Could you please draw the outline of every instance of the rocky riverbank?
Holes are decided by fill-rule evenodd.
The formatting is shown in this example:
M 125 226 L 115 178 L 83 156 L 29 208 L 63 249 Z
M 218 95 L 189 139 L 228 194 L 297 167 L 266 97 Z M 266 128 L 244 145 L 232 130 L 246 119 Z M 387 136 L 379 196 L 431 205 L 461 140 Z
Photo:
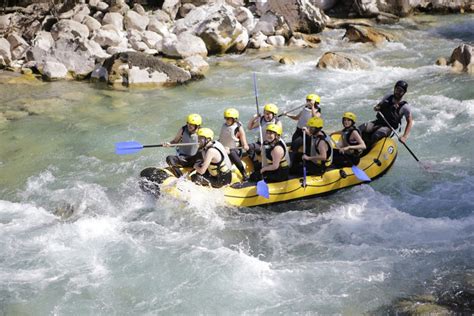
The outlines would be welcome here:
M 99 81 L 104 81 L 115 87 L 155 86 L 169 86 L 204 77 L 209 67 L 206 58 L 211 55 L 231 53 L 242 53 L 249 49 L 270 49 L 283 46 L 302 47 L 315 47 L 320 41 L 316 34 L 327 28 L 346 28 L 345 39 L 356 42 L 371 42 L 376 46 L 386 41 L 394 41 L 393 36 L 375 28 L 376 23 L 396 23 L 399 17 L 431 5 L 427 1 L 400 7 L 388 2 L 380 4 L 362 2 L 349 7 L 343 2 L 296 0 L 285 1 L 281 0 L 252 2 L 237 0 L 194 1 L 178 0 L 163 0 L 158 9 L 147 10 L 139 3 L 132 4 L 123 0 L 91 1 L 67 1 L 60 5 L 55 5 L 50 2 L 36 3 L 23 7 L 4 8 L 0 20 L 0 67 L 28 74 L 36 74 L 45 80 L 69 79 Z M 438 65 L 450 64 L 458 71 L 473 72 L 472 61 L 472 46 L 466 45 L 458 48 L 449 59 L 439 58 Z M 364 68 L 363 63 L 354 56 L 343 56 L 335 52 L 327 52 L 318 63 L 318 67 Z M 474 6 L 462 1 L 455 6 L 450 3 L 439 2 L 433 8 L 471 12 Z M 324 10 L 338 15 L 367 17 L 371 19 L 338 19 L 329 17 Z M 283 63 L 292 63 L 284 56 L 277 56 L 276 60 Z

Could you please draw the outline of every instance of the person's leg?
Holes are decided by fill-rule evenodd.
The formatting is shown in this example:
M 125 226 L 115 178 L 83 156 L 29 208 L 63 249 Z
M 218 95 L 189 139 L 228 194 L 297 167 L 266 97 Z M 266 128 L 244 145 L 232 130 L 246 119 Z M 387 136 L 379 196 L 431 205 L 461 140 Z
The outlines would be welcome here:
M 238 169 L 242 176 L 244 181 L 248 180 L 248 176 L 246 172 L 240 157 L 240 150 L 236 149 L 231 149 L 230 152 L 229 157 L 232 163 L 236 165 L 237 169 Z
M 175 176 L 179 178 L 179 177 L 183 176 L 183 174 L 180 169 L 182 166 L 183 168 L 183 162 L 185 163 L 185 159 L 184 162 L 183 160 L 180 156 L 172 155 L 171 155 L 166 157 L 166 161 L 167 163 L 170 167 Z
M 262 175 L 266 182 L 271 183 L 284 181 L 288 180 L 289 174 L 289 168 L 279 168 L 279 169 L 271 171 L 264 172 Z
M 390 128 L 383 126 L 385 127 L 380 127 L 374 131 L 370 139 L 371 144 L 373 145 L 379 140 L 385 137 L 389 137 L 391 133 L 392 132 Z
M 211 184 L 211 183 L 207 176 L 206 178 L 206 173 L 203 175 L 199 174 L 197 172 L 192 175 L 191 176 L 191 181 L 197 184 L 197 185 L 206 186 L 210 186 Z

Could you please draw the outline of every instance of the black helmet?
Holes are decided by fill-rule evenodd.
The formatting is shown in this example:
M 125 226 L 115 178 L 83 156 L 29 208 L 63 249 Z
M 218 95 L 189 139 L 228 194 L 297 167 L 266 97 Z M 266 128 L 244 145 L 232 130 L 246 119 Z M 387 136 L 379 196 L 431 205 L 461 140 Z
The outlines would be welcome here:
M 399 87 L 403 89 L 406 93 L 407 91 L 408 85 L 406 81 L 400 80 L 401 81 L 397 81 L 395 85 L 395 87 Z

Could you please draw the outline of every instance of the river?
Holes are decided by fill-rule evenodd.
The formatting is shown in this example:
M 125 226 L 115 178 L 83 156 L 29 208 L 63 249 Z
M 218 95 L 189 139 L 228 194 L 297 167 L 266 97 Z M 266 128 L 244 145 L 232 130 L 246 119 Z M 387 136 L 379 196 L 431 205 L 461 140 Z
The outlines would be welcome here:
M 474 270 L 474 143 L 472 134 L 474 123 L 474 76 L 466 74 L 454 74 L 448 68 L 433 65 L 437 57 L 448 57 L 461 42 L 474 44 L 473 15 L 446 16 L 420 16 L 383 28 L 397 35 L 397 40 L 377 48 L 367 44 L 356 44 L 341 40 L 343 30 L 325 30 L 319 47 L 311 49 L 287 49 L 210 58 L 211 69 L 206 79 L 173 88 L 157 90 L 116 91 L 82 82 L 41 83 L 33 81 L 11 84 L 10 73 L 0 73 L 0 110 L 18 118 L 0 124 L 0 315 L 93 314 L 354 314 L 369 313 L 399 298 L 448 288 L 456 282 L 455 276 Z M 205 125 L 218 131 L 225 107 L 236 107 L 245 123 L 256 111 L 252 80 L 253 72 L 257 75 L 260 104 L 274 102 L 283 110 L 299 105 L 308 93 L 320 94 L 326 131 L 340 129 L 342 113 L 347 110 L 355 111 L 361 123 L 374 118 L 373 106 L 402 78 L 410 84 L 406 98 L 412 106 L 415 123 L 408 144 L 415 154 L 431 168 L 426 172 L 401 145 L 395 165 L 388 174 L 369 185 L 361 185 L 326 197 L 289 203 L 275 207 L 240 209 L 224 206 L 218 197 L 196 193 L 186 204 L 166 196 L 157 201 L 142 193 L 137 184 L 137 174 L 146 166 L 162 165 L 171 149 L 145 149 L 135 155 L 119 156 L 114 154 L 114 142 L 131 140 L 151 145 L 171 139 L 183 124 L 188 113 L 201 113 Z M 329 49 L 357 54 L 370 64 L 368 71 L 316 70 L 316 60 Z M 264 57 L 273 53 L 290 55 L 297 65 L 282 65 Z M 67 202 L 76 209 L 70 218 L 62 219 L 53 213 Z M 290 140 L 296 122 L 284 118 L 284 135 Z

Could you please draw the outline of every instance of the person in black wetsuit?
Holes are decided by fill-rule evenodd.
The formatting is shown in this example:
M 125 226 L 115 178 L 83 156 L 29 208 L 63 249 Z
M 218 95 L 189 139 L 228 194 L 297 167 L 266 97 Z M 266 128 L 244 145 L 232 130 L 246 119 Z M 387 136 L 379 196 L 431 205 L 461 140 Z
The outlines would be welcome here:
M 414 122 L 411 111 L 411 109 L 407 102 L 402 100 L 403 97 L 407 91 L 408 85 L 405 81 L 399 80 L 395 85 L 393 94 L 385 96 L 374 108 L 374 111 L 379 112 L 383 115 L 390 125 L 377 113 L 376 120 L 360 125 L 359 129 L 368 148 L 384 137 L 389 137 L 392 132 L 391 127 L 395 130 L 401 125 L 402 119 L 404 116 L 407 123 L 403 134 L 400 138 L 401 142 L 405 143 L 409 135 Z

